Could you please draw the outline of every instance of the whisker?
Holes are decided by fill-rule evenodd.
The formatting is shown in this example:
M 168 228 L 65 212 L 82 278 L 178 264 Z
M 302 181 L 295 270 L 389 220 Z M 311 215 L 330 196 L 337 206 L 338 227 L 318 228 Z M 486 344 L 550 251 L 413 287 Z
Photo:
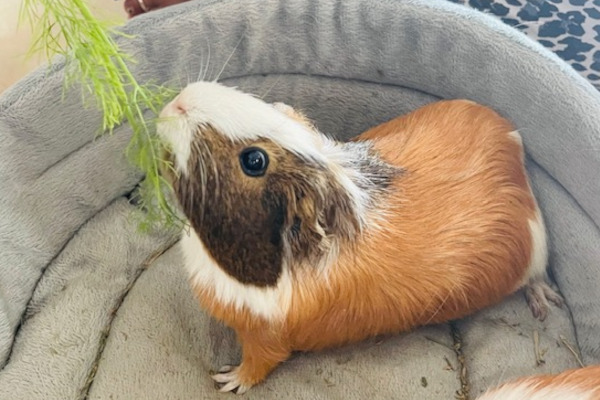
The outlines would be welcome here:
M 212 165 L 213 169 L 213 173 L 215 177 L 215 190 L 216 196 L 220 196 L 220 182 L 217 167 L 216 163 L 213 157 L 211 157 Z
M 206 193 L 208 182 L 208 171 L 206 163 L 206 159 L 212 159 L 212 155 L 210 149 L 205 141 L 199 142 L 203 145 L 204 149 L 202 152 L 203 156 L 202 157 L 202 200 L 203 214 L 207 211 L 205 206 L 207 191 Z
M 204 155 L 202 150 L 199 146 L 200 140 L 195 140 L 192 142 L 194 150 L 198 155 L 198 160 L 200 164 L 200 172 L 199 170 L 200 178 L 200 186 L 201 196 L 200 211 L 201 209 L 200 218 L 200 223 L 202 226 L 205 212 L 204 202 L 205 204 L 206 186 L 206 170 L 204 162 Z
M 282 76 L 283 75 L 278 75 L 278 76 L 275 80 L 275 81 L 267 90 L 260 98 L 262 101 L 266 97 L 277 84 L 281 78 Z
M 223 66 L 219 72 L 217 76 L 213 81 L 214 82 L 218 82 L 222 74 L 229 63 L 229 62 L 234 54 L 241 43 L 245 35 L 245 31 L 244 31 L 241 36 L 234 48 L 226 60 Z
M 178 82 L 178 86 L 177 87 L 181 88 L 182 86 L 182 76 L 177 76 L 176 78 L 172 78 Z M 168 85 L 168 81 L 166 84 Z
M 204 49 L 202 49 L 200 66 L 196 80 L 197 81 L 199 81 L 204 80 L 210 59 L 210 44 L 208 38 L 206 38 L 206 50 L 208 54 L 208 55 L 205 60 L 204 55 Z
M 498 386 L 503 383 L 504 377 L 508 369 L 508 364 L 507 362 L 501 373 L 497 383 L 495 386 Z
M 204 52 L 202 48 L 200 49 L 199 60 L 198 73 L 194 82 L 197 82 L 199 79 L 201 72 L 203 68 L 203 64 L 204 56 L 203 58 Z
M 203 81 L 205 81 L 209 70 L 209 68 L 211 57 L 211 49 L 209 39 L 208 41 L 208 37 L 206 40 L 207 44 L 207 50 L 208 52 L 206 65 L 201 79 Z
M 200 49 L 200 54 L 198 55 L 194 54 L 190 55 L 192 56 L 194 60 L 197 59 L 199 60 L 200 64 L 198 71 L 198 77 L 196 77 L 196 81 L 192 81 L 190 76 L 188 74 L 188 85 L 193 82 L 196 82 L 198 79 L 201 73 L 203 67 L 204 53 L 203 49 Z M 193 61 L 192 64 L 193 66 Z
M 219 195 L 220 188 L 219 183 L 220 185 L 218 174 L 216 163 L 208 146 L 206 142 L 203 142 L 204 147 L 207 155 L 211 163 L 213 175 L 215 182 L 214 195 L 218 197 Z
M 460 287 L 460 283 L 457 283 L 450 289 L 444 298 L 439 297 L 437 297 L 441 299 L 441 302 L 437 308 L 424 324 L 425 325 L 429 324 L 439 313 L 450 297 L 450 296 L 456 292 L 456 289 L 461 289 Z
M 202 73 L 202 71 L 204 67 L 204 51 L 201 47 L 200 52 L 200 60 L 198 68 L 198 73 L 196 77 L 196 82 L 198 82 Z
M 212 161 L 212 155 L 210 150 L 206 142 L 202 142 L 204 145 L 203 160 L 202 164 L 203 168 L 203 193 L 202 191 L 203 197 L 202 203 L 203 209 L 203 213 L 207 212 L 205 204 L 206 201 L 208 180 L 208 169 L 206 163 L 206 158 Z M 213 178 L 216 180 L 216 176 Z

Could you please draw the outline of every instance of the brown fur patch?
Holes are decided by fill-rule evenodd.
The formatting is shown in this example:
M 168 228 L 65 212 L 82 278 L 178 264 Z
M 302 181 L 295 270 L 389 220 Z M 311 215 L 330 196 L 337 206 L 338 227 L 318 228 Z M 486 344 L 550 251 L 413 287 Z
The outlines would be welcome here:
M 260 286 L 273 285 L 277 282 L 281 269 L 283 257 L 283 246 L 280 232 L 285 221 L 286 206 L 285 199 L 269 195 L 265 188 L 265 177 L 246 177 L 239 166 L 239 154 L 246 146 L 242 143 L 234 144 L 208 128 L 202 132 L 203 140 L 194 140 L 188 166 L 189 175 L 183 174 L 173 181 L 174 190 L 180 204 L 192 227 L 206 246 L 213 259 L 229 274 L 241 282 Z M 261 146 L 268 147 L 268 142 Z

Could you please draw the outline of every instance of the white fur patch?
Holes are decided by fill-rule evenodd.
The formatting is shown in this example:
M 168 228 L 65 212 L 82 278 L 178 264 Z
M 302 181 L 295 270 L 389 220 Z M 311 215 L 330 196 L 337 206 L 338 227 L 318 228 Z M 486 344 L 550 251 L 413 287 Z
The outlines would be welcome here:
M 529 220 L 529 224 L 532 241 L 531 258 L 525 280 L 522 284 L 526 284 L 530 280 L 539 280 L 546 277 L 546 273 L 548 258 L 547 235 L 543 217 L 538 207 L 537 206 L 534 219 Z
M 262 138 L 271 140 L 287 150 L 307 159 L 312 159 L 325 163 L 326 159 L 319 149 L 322 145 L 323 137 L 297 121 L 289 117 L 279 109 L 251 95 L 217 83 L 200 81 L 189 85 L 168 105 L 164 109 L 160 116 L 169 120 L 159 123 L 158 130 L 159 134 L 169 141 L 188 140 L 188 147 L 195 131 L 203 125 L 210 125 L 218 132 L 233 141 L 244 140 L 256 140 Z M 172 123 L 173 118 L 177 121 L 184 119 L 185 123 Z M 174 147 L 176 157 L 181 157 Z M 184 127 L 188 132 L 179 131 Z
M 548 260 L 547 235 L 543 217 L 537 203 L 534 218 L 528 221 L 532 241 L 531 254 L 531 259 L 524 279 L 521 286 L 533 281 L 543 281 L 546 277 L 546 272 Z M 523 142 L 520 133 L 516 130 L 508 132 L 508 136 L 514 140 L 523 148 Z M 531 187 L 528 183 L 529 189 L 531 193 Z
M 522 138 L 519 132 L 515 130 L 508 133 L 508 136 L 515 140 L 519 145 L 523 146 Z
M 209 288 L 213 290 L 218 301 L 224 305 L 234 305 L 238 310 L 245 307 L 253 314 L 271 321 L 283 319 L 289 310 L 292 294 L 292 284 L 290 275 L 285 268 L 276 286 L 271 288 L 262 288 L 247 284 L 243 284 L 226 273 L 214 260 L 208 253 L 203 243 L 192 228 L 189 233 L 184 231 L 180 244 L 184 256 L 185 264 L 191 279 L 192 284 L 200 287 Z
M 576 387 L 561 386 L 549 387 L 545 387 L 537 389 L 532 388 L 530 384 L 525 382 L 517 384 L 510 384 L 484 394 L 476 400 L 592 400 L 592 395 L 588 392 L 584 392 Z
M 157 133 L 168 146 L 175 156 L 175 166 L 176 170 L 187 174 L 188 170 L 187 166 L 191 151 L 191 146 L 195 131 L 194 127 L 190 125 L 187 119 L 182 117 L 174 102 L 170 102 L 161 112 L 160 117 L 165 119 L 157 124 Z

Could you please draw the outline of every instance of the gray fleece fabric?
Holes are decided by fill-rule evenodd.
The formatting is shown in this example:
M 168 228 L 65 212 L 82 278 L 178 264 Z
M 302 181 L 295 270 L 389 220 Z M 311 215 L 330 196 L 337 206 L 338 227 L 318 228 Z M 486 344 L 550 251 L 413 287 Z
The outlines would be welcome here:
M 513 121 L 524 137 L 530 177 L 547 222 L 550 239 L 550 269 L 568 307 L 553 309 L 544 323 L 533 320 L 521 292 L 466 319 L 320 353 L 297 355 L 279 367 L 266 381 L 244 396 L 251 399 L 449 399 L 468 390 L 473 399 L 486 388 L 513 377 L 540 372 L 557 372 L 580 364 L 600 363 L 600 179 L 600 94 L 564 62 L 522 34 L 483 14 L 442 0 L 336 0 L 197 0 L 132 19 L 123 29 L 135 37 L 118 39 L 121 46 L 139 61 L 131 67 L 138 80 L 181 86 L 200 77 L 215 80 L 304 110 L 322 130 L 345 140 L 376 124 L 441 98 L 466 98 L 491 106 Z M 41 68 L 0 97 L 0 399 L 220 399 L 208 374 L 223 364 L 239 362 L 239 349 L 231 332 L 200 310 L 187 284 L 175 232 L 138 233 L 135 216 L 138 211 L 125 199 L 142 177 L 122 156 L 131 132 L 125 124 L 112 135 L 93 139 L 101 121 L 97 111 L 82 106 L 77 87 L 62 96 L 63 65 L 59 62 L 49 70 Z

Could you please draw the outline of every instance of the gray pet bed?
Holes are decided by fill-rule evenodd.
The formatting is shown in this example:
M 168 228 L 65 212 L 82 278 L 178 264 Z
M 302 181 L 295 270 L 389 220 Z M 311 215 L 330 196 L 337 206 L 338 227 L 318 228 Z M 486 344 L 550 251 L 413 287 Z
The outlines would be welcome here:
M 600 94 L 555 55 L 493 18 L 440 0 L 405 1 L 227 0 L 191 2 L 133 19 L 124 29 L 137 37 L 120 42 L 140 61 L 132 68 L 140 81 L 151 79 L 183 85 L 206 69 L 208 78 L 214 78 L 231 55 L 219 81 L 304 109 L 322 130 L 346 139 L 373 125 L 440 98 L 468 98 L 491 106 L 515 122 L 524 137 L 530 174 L 546 219 L 551 242 L 551 270 L 568 306 L 562 310 L 554 308 L 544 323 L 533 320 L 521 292 L 467 319 L 322 353 L 298 355 L 277 369 L 265 383 L 252 389 L 245 397 L 261 399 L 443 399 L 453 399 L 456 392 L 470 389 L 472 399 L 489 386 L 519 375 L 554 371 L 600 361 L 600 179 Z M 142 177 L 125 162 L 123 152 L 131 131 L 124 125 L 113 136 L 92 140 L 101 120 L 99 113 L 82 107 L 77 89 L 61 100 L 62 71 L 59 64 L 50 73 L 41 69 L 13 87 L 0 99 L 0 394 L 0 399 L 219 399 L 208 372 L 240 357 L 232 333 L 200 311 L 189 289 L 176 244 L 177 232 L 139 235 L 127 196 Z

